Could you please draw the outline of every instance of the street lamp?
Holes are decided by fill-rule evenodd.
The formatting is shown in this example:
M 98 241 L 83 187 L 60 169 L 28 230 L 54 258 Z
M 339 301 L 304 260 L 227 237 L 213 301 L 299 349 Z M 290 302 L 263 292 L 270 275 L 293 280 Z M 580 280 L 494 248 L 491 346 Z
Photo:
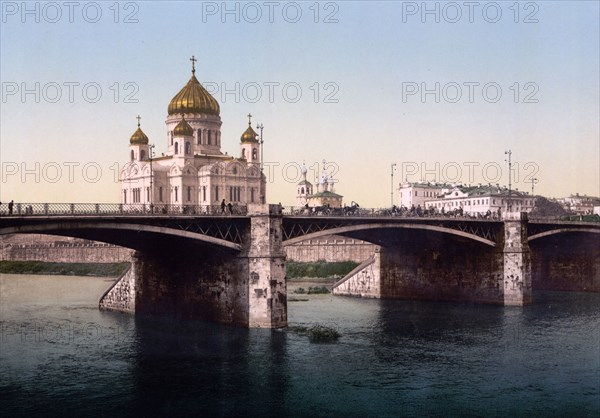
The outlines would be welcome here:
M 395 168 L 397 164 L 396 163 L 392 163 L 391 166 L 391 207 L 395 206 L 394 205 L 393 195 L 394 189 L 394 174 Z
M 259 135 L 260 141 L 259 140 L 260 146 L 260 177 L 259 190 L 259 194 L 261 201 L 262 204 L 266 203 L 265 202 L 265 196 L 262 185 L 263 181 L 264 160 L 263 159 L 263 142 L 264 144 L 263 136 L 263 132 L 264 126 L 261 122 L 259 125 L 258 123 L 256 127 L 260 132 L 260 137 Z
M 155 144 L 149 144 L 149 150 L 150 172 L 150 192 L 149 196 L 150 200 L 150 212 L 154 214 L 153 205 L 153 161 Z
M 539 181 L 539 179 L 535 178 L 533 178 L 530 180 L 531 184 L 531 195 L 534 196 L 534 185 L 538 183 Z

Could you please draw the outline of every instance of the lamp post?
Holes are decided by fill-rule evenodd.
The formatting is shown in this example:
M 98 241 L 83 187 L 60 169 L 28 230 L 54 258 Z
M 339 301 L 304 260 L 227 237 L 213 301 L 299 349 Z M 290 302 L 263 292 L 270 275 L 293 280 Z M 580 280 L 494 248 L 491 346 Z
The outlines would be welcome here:
M 538 183 L 539 181 L 539 179 L 535 178 L 533 178 L 530 180 L 531 184 L 531 195 L 534 196 L 534 185 Z
M 266 196 L 265 196 L 262 183 L 263 183 L 263 172 L 264 168 L 263 151 L 263 144 L 264 142 L 263 137 L 263 133 L 264 125 L 261 123 L 256 125 L 256 129 L 260 131 L 259 139 L 260 137 L 260 173 L 259 194 L 262 204 L 264 204 Z
M 149 150 L 150 172 L 150 191 L 149 195 L 150 205 L 150 212 L 154 214 L 153 205 L 153 165 L 154 149 L 155 145 L 153 144 L 149 144 Z
M 508 176 L 509 174 L 509 186 L 507 203 L 508 211 L 511 212 L 511 205 L 512 185 L 512 162 L 511 160 L 512 152 L 513 151 L 509 150 L 505 151 L 505 155 L 508 155 L 508 160 L 504 160 L 508 162 L 509 171 Z
M 394 205 L 393 201 L 394 183 L 394 174 L 395 168 L 397 164 L 396 163 L 392 163 L 391 166 L 391 207 L 395 206 Z

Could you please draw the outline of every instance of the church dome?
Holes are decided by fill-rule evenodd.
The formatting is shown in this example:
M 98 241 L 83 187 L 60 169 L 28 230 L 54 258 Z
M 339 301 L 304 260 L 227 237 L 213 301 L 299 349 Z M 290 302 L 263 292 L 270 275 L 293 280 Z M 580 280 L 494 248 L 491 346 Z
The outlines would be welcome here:
M 256 138 L 258 134 L 253 130 L 251 126 L 248 126 L 248 127 L 241 137 L 241 142 L 245 143 L 250 142 L 258 142 Z
M 251 125 L 251 119 L 252 115 L 248 114 L 249 121 L 248 122 L 248 127 L 244 132 L 241 137 L 241 142 L 244 143 L 256 143 L 259 141 L 256 139 L 258 135 L 252 128 Z
M 138 118 L 138 128 L 133 134 L 130 138 L 130 144 L 133 145 L 146 145 L 150 142 L 146 134 L 141 130 L 140 126 L 139 117 Z
M 220 112 L 220 107 L 217 101 L 199 82 L 195 76 L 195 69 L 192 69 L 192 76 L 188 82 L 173 98 L 169 104 L 168 109 L 168 115 L 185 114 L 203 114 L 219 116 Z
M 175 127 L 172 133 L 176 136 L 193 136 L 194 132 L 192 127 L 188 124 L 183 115 L 182 114 L 182 119 Z

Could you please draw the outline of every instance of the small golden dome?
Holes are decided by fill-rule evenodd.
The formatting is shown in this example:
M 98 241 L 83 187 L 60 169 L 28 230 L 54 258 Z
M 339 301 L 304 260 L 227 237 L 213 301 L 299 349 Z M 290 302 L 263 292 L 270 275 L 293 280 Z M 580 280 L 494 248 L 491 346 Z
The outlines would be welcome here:
M 171 101 L 168 107 L 168 115 L 183 114 L 203 114 L 219 116 L 220 112 L 220 107 L 217 101 L 199 82 L 196 78 L 193 69 L 191 78 L 188 82 L 177 94 Z
M 256 138 L 257 137 L 257 133 L 253 130 L 251 126 L 250 125 L 242 135 L 241 138 L 241 142 L 258 142 Z
M 182 114 L 182 119 L 175 127 L 172 133 L 176 136 L 193 136 L 194 132 L 193 129 L 188 123 L 185 119 L 183 115 Z
M 248 116 L 249 120 L 248 123 L 248 127 L 241 137 L 241 142 L 244 143 L 252 142 L 256 143 L 259 141 L 256 139 L 258 135 L 252 128 L 251 125 L 251 119 L 252 115 L 250 113 Z
M 146 134 L 141 130 L 140 125 L 140 121 L 141 117 L 139 116 L 137 117 L 138 121 L 138 128 L 133 134 L 130 138 L 130 144 L 133 145 L 148 145 L 149 141 L 149 140 Z

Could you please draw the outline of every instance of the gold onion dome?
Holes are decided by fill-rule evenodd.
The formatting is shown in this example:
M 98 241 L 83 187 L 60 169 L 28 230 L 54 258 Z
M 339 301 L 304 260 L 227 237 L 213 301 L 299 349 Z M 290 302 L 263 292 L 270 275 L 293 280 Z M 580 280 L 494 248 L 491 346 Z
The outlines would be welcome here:
M 150 142 L 146 134 L 141 130 L 140 125 L 140 118 L 138 115 L 138 128 L 133 134 L 130 138 L 130 144 L 133 145 L 146 145 Z
M 173 98 L 169 104 L 168 109 L 168 115 L 183 114 L 203 114 L 219 116 L 220 112 L 220 107 L 215 98 L 211 96 L 209 92 L 201 85 L 195 76 L 195 68 L 193 65 L 192 72 L 192 76 L 188 82 Z M 196 59 L 192 57 L 192 62 L 195 63 Z
M 188 123 L 185 119 L 183 115 L 181 120 L 175 127 L 172 133 L 176 136 L 193 136 L 194 132 L 193 129 Z
M 241 141 L 242 143 L 253 142 L 258 142 L 256 138 L 257 138 L 258 134 L 255 132 L 251 126 L 251 119 L 252 115 L 249 114 L 248 117 L 249 118 L 248 127 L 242 135 L 241 137 Z

